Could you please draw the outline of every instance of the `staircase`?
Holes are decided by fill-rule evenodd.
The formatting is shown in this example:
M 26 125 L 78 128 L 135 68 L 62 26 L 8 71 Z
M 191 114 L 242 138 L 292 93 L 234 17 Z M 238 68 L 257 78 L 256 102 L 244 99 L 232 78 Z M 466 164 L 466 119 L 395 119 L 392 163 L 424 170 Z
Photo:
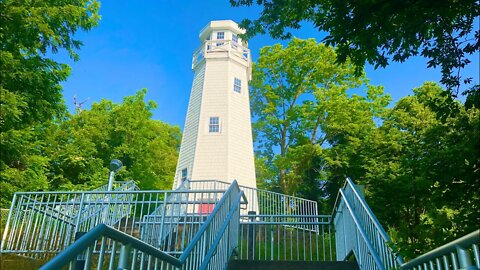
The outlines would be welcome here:
M 85 265 L 85 269 L 223 269 L 234 270 L 273 269 L 376 270 L 389 270 L 394 268 L 404 270 L 439 270 L 478 269 L 480 262 L 479 254 L 480 230 L 447 244 L 406 263 L 393 251 L 391 241 L 353 182 L 347 178 L 344 187 L 340 188 L 332 215 L 318 215 L 315 202 L 282 194 L 239 186 L 235 181 L 231 184 L 219 181 L 191 181 L 190 185 L 197 188 L 171 191 L 142 191 L 134 190 L 111 192 L 96 191 L 74 194 L 75 201 L 71 199 L 71 194 L 43 194 L 20 193 L 16 194 L 2 240 L 2 269 L 6 265 L 3 258 L 21 256 L 31 261 L 48 260 L 40 269 L 76 269 L 73 265 Z M 88 219 L 90 230 L 73 241 L 72 236 L 78 234 L 82 218 L 64 220 L 59 212 L 59 205 L 82 213 L 83 209 L 108 209 L 111 223 L 105 224 L 102 218 Z M 103 197 L 107 194 L 123 199 L 118 201 L 108 200 L 105 205 L 97 201 L 85 204 L 85 198 Z M 51 238 L 44 240 L 35 237 L 39 232 Z M 54 249 L 49 249 L 49 243 L 61 243 L 65 246 L 53 245 Z M 66 198 L 65 203 L 59 203 L 57 198 Z

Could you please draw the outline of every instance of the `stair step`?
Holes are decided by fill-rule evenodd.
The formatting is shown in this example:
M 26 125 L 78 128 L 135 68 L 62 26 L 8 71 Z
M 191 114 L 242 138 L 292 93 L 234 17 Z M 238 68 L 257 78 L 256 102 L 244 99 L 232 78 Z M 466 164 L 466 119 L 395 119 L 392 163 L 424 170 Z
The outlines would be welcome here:
M 359 270 L 357 263 L 353 262 L 340 261 L 330 262 L 306 261 L 267 261 L 259 260 L 261 261 L 241 260 L 233 260 L 229 262 L 228 270 L 321 270 Z

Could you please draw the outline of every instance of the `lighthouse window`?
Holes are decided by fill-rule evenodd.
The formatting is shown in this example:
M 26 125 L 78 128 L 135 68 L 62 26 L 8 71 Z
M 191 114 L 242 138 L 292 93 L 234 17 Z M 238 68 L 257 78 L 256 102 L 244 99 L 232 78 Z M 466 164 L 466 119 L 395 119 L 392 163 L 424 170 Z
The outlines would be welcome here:
M 219 117 L 210 117 L 209 124 L 209 132 L 212 133 L 218 133 L 220 129 L 219 121 Z
M 238 40 L 238 35 L 234 34 L 232 34 L 232 48 L 237 48 Z
M 181 181 L 183 182 L 187 180 L 187 168 L 183 168 L 185 169 L 182 169 L 181 174 Z
M 224 34 L 226 33 L 223 32 L 217 32 L 217 40 L 223 40 L 225 36 Z M 224 44 L 222 41 L 221 43 L 217 43 L 217 46 L 220 46 Z
M 234 78 L 234 91 L 238 93 L 241 93 L 241 80 L 238 78 Z

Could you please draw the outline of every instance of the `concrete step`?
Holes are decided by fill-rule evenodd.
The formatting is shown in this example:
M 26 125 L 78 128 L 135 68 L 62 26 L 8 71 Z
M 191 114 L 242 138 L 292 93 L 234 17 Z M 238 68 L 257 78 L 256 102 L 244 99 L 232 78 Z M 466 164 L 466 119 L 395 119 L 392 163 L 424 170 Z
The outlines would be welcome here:
M 332 262 L 301 261 L 263 261 L 237 260 L 233 260 L 229 262 L 228 270 L 359 270 L 357 263 L 353 262 L 338 261 Z

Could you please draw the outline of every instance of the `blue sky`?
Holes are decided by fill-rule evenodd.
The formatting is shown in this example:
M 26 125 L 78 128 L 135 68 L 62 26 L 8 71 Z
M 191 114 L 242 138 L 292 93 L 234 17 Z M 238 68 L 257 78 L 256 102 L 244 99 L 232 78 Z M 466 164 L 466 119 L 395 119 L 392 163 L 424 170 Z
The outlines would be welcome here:
M 90 98 L 83 106 L 87 108 L 94 102 L 98 102 L 103 98 L 120 102 L 124 96 L 132 95 L 141 88 L 149 89 L 147 99 L 154 100 L 159 106 L 154 112 L 154 118 L 179 126 L 183 129 L 193 74 L 191 67 L 192 52 L 199 46 L 198 33 L 209 21 L 229 19 L 239 22 L 244 18 L 256 18 L 261 10 L 257 7 L 231 8 L 228 0 L 201 1 L 144 1 L 122 0 L 123 1 L 101 1 L 100 13 L 102 17 L 98 27 L 88 32 L 79 32 L 76 37 L 83 41 L 84 45 L 79 52 L 80 60 L 76 62 L 69 60 L 63 52 L 53 57 L 61 62 L 68 63 L 72 68 L 72 73 L 68 80 L 63 83 L 65 100 L 69 108 L 73 111 L 73 95 L 80 101 Z M 377 69 L 367 66 L 366 71 L 372 84 L 383 85 L 394 101 L 411 93 L 411 89 L 419 86 L 425 81 L 440 81 L 440 70 L 426 69 L 426 60 L 422 58 L 413 58 L 402 64 L 394 63 L 384 69 Z M 248 41 L 254 62 L 258 57 L 258 53 L 261 47 L 280 43 L 285 44 L 289 41 L 275 40 L 267 36 L 258 36 Z M 315 38 L 318 42 L 325 36 L 306 23 L 300 30 L 294 32 L 295 36 L 301 38 Z M 477 54 L 473 62 L 465 72 L 464 76 L 472 76 L 475 82 L 479 83 L 479 63 Z

